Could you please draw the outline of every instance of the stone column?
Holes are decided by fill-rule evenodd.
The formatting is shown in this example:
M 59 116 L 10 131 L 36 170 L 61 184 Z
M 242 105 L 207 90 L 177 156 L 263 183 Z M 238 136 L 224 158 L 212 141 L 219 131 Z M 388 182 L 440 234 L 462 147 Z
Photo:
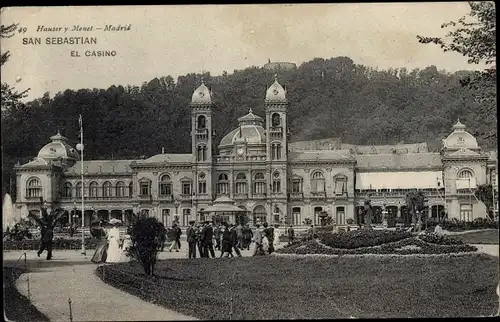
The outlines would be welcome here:
M 123 224 L 125 221 L 125 214 L 123 208 L 121 211 L 121 218 Z

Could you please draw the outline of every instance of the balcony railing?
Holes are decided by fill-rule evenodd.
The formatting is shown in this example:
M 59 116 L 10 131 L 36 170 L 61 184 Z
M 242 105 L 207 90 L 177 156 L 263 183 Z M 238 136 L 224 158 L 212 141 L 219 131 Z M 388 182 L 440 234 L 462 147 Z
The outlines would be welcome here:
M 111 200 L 109 201 L 116 200 L 128 200 L 132 199 L 132 196 L 85 196 L 84 199 L 87 200 Z M 66 196 L 65 196 L 58 198 L 62 201 L 76 200 L 77 201 L 81 200 L 81 196 L 72 196 L 70 197 Z
M 234 195 L 234 199 L 237 200 L 243 200 L 248 199 L 248 193 L 235 193 Z
M 303 193 L 301 192 L 290 192 L 290 194 L 289 195 L 291 200 L 302 200 L 303 198 Z
M 184 201 L 188 201 L 192 200 L 192 195 L 190 194 L 181 194 L 180 196 L 180 200 Z
M 195 134 L 196 134 L 196 138 L 199 139 L 207 139 L 208 137 L 208 130 L 206 129 L 196 129 Z
M 158 195 L 158 200 L 167 201 L 172 201 L 174 200 L 173 195 L 169 194 L 164 194 L 166 195 Z
M 265 193 L 255 193 L 251 195 L 252 199 L 265 199 L 267 198 L 267 194 Z
M 326 192 L 310 192 L 310 198 L 313 199 L 325 199 L 326 197 Z

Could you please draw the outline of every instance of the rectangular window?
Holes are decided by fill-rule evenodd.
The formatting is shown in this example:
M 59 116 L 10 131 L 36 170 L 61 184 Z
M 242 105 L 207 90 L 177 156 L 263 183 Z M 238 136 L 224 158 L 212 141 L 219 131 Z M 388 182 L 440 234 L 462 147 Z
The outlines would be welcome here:
M 280 193 L 281 191 L 281 181 L 277 180 L 274 180 L 273 182 L 272 189 L 273 193 Z
M 140 191 L 141 195 L 146 196 L 146 195 L 150 195 L 149 183 L 148 183 L 145 182 L 140 184 Z
M 466 221 L 468 222 L 473 221 L 473 215 L 472 211 L 473 209 L 473 205 L 471 204 L 463 204 L 461 205 L 460 206 L 460 220 Z
M 183 209 L 182 226 L 187 226 L 189 222 L 191 214 L 191 209 Z
M 295 193 L 300 193 L 302 192 L 301 185 L 301 181 L 299 180 L 292 180 L 292 192 Z
M 191 184 L 189 183 L 183 183 L 182 186 L 182 194 L 186 195 L 190 195 L 191 193 Z
M 166 226 L 170 226 L 171 224 L 170 213 L 170 209 L 162 209 L 162 223 Z
M 346 181 L 344 180 L 338 180 L 336 181 L 335 182 L 335 195 L 343 195 L 346 191 Z
M 345 207 L 336 207 L 336 223 L 339 225 L 345 225 Z
M 217 194 L 229 194 L 229 183 L 218 183 L 217 186 Z
M 247 186 L 246 182 L 237 182 L 236 185 L 236 193 L 239 194 L 246 194 L 247 192 Z
M 204 182 L 199 182 L 198 185 L 198 193 L 201 194 L 206 194 L 206 182 L 202 181 Z
M 164 196 L 167 195 L 172 195 L 172 185 L 170 184 L 169 184 L 164 183 L 160 184 L 160 195 Z
M 266 192 L 266 183 L 264 182 L 255 182 L 254 187 L 254 194 L 265 194 Z
M 301 225 L 301 208 L 299 207 L 293 207 L 292 210 L 292 220 L 293 225 Z

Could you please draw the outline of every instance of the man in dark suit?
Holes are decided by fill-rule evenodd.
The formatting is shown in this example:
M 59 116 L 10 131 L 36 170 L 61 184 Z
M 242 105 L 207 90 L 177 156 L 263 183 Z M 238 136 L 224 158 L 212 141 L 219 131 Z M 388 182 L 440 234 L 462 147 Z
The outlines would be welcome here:
M 212 224 L 211 222 L 207 221 L 202 231 L 202 237 L 203 253 L 203 257 L 207 258 L 209 257 L 209 253 L 210 251 L 210 255 L 213 259 L 215 257 L 215 253 L 213 245 L 213 233 L 214 235 Z
M 238 257 L 240 257 L 242 256 L 240 251 L 238 247 L 238 242 L 239 242 L 237 233 L 236 229 L 236 225 L 232 224 L 230 229 L 231 241 L 231 245 L 235 252 Z
M 263 227 L 264 225 L 264 233 L 269 242 L 269 247 L 268 251 L 270 255 L 273 251 L 274 253 L 274 244 L 273 246 L 274 240 L 274 229 L 272 226 L 268 226 L 267 222 L 264 222 Z
M 47 255 L 46 259 L 51 261 L 52 255 L 52 244 L 54 235 L 53 232 L 53 227 L 50 226 L 52 225 L 47 225 L 43 227 L 41 227 L 41 243 L 40 248 L 37 253 L 37 256 L 40 257 L 41 253 L 45 250 L 47 250 Z
M 195 234 L 196 234 L 194 226 L 195 222 L 195 221 L 191 220 L 193 221 L 189 221 L 189 226 L 186 230 L 187 241 L 188 245 L 189 258 L 196 258 L 196 244 L 197 242 Z

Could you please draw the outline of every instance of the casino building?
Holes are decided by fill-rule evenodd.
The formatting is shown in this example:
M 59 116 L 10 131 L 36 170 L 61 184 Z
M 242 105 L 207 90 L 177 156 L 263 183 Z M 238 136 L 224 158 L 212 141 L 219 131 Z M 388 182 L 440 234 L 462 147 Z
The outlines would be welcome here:
M 366 196 L 370 193 L 375 215 L 374 222 L 393 226 L 398 222 L 409 221 L 405 203 L 405 194 L 412 189 L 420 189 L 427 197 L 425 216 L 434 217 L 443 212 L 450 218 L 469 220 L 486 216 L 486 206 L 474 197 L 474 191 L 478 184 L 492 183 L 497 188 L 496 152 L 483 152 L 464 124 L 457 121 L 448 137 L 443 138 L 440 153 L 429 152 L 426 143 L 408 144 L 389 146 L 361 146 L 346 144 L 337 139 L 289 142 L 287 112 L 289 104 L 286 91 L 276 79 L 265 94 L 265 116 L 255 115 L 251 109 L 238 119 L 238 124 L 218 142 L 214 142 L 212 93 L 203 82 L 193 93 L 189 108 L 191 115 L 191 154 L 173 154 L 163 153 L 139 160 L 84 160 L 84 176 L 85 222 L 88 226 L 92 212 L 104 219 L 117 218 L 128 221 L 132 212 L 143 211 L 169 225 L 177 218 L 183 227 L 191 220 L 205 220 L 209 214 L 202 211 L 215 204 L 235 206 L 243 209 L 250 223 L 263 222 L 302 225 L 310 222 L 320 224 L 320 214 L 328 213 L 338 225 L 359 221 L 357 214 Z M 15 207 L 23 213 L 39 210 L 40 197 L 69 211 L 68 222 L 81 223 L 81 166 L 78 153 L 61 134 L 57 132 L 32 161 L 22 165 L 16 165 L 17 179 L 17 201 Z M 225 220 L 235 221 L 234 214 L 224 213 Z

